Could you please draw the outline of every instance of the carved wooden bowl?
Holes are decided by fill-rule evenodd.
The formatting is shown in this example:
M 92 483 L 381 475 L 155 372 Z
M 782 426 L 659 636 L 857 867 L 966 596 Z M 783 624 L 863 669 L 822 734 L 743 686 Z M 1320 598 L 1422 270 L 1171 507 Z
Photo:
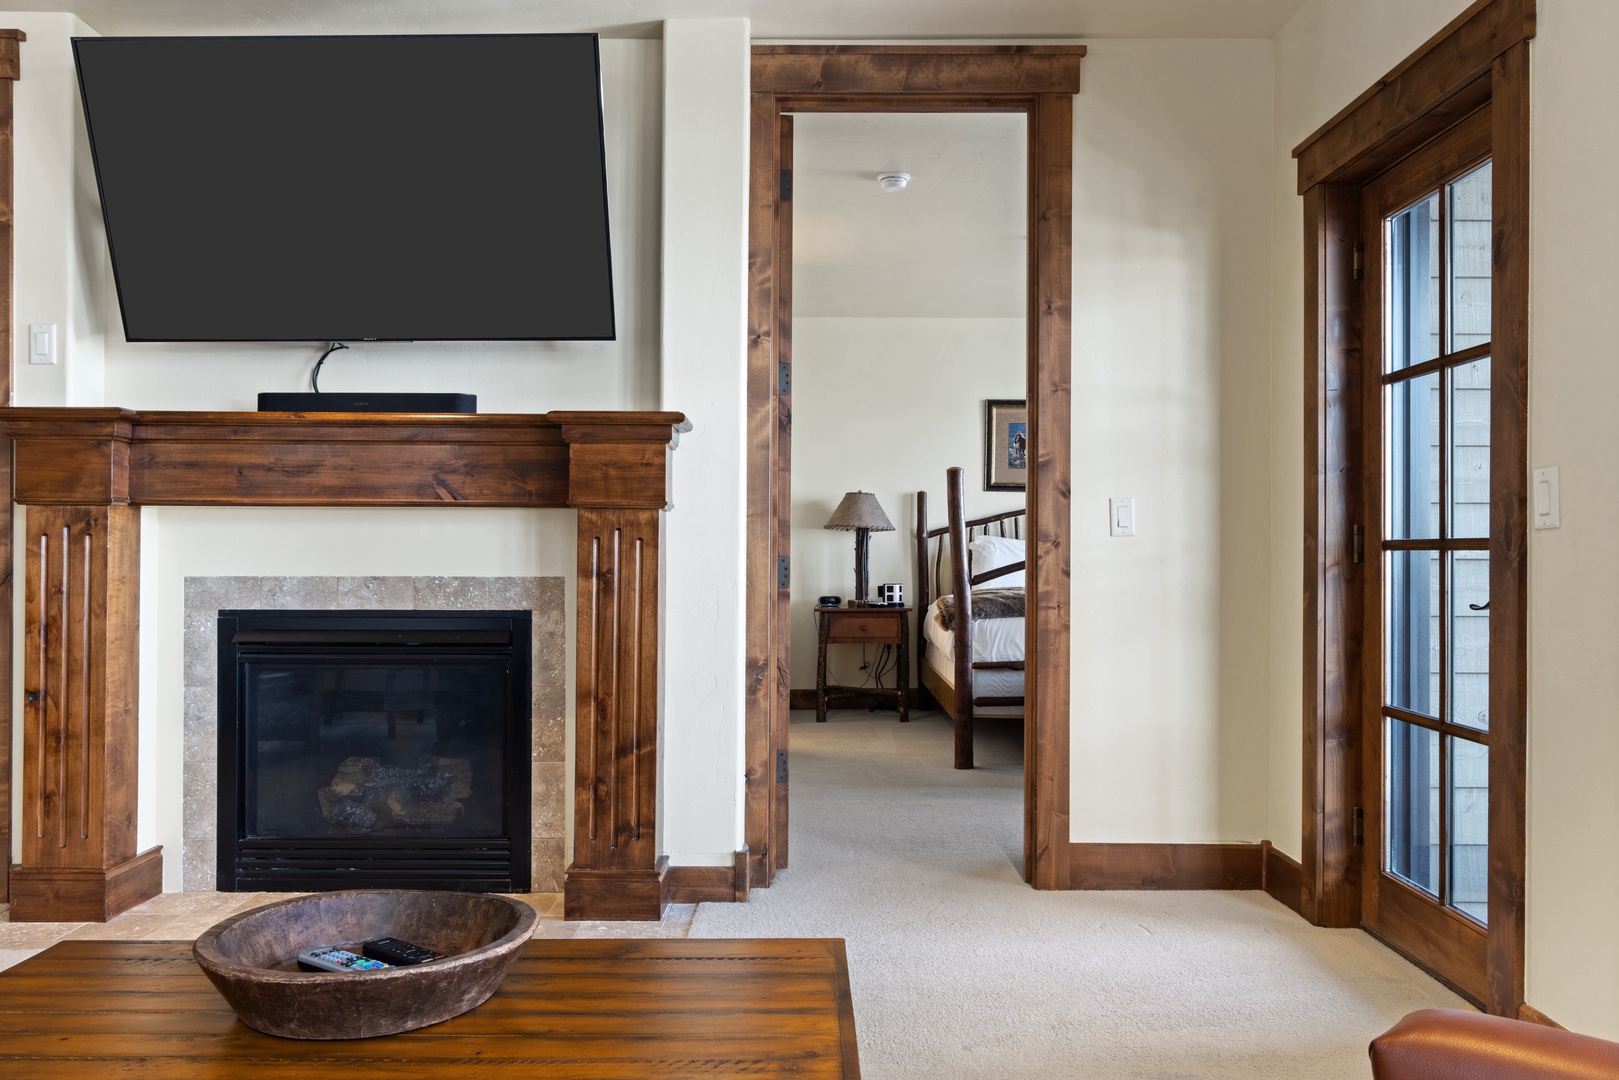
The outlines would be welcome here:
M 479 1006 L 495 992 L 533 931 L 538 916 L 527 904 L 498 895 L 424 891 L 364 890 L 311 895 L 276 903 L 231 917 L 209 929 L 195 943 L 193 956 L 245 1025 L 272 1035 L 303 1039 L 352 1039 L 394 1034 L 441 1022 Z M 443 960 L 379 971 L 346 973 L 299 971 L 296 958 L 301 951 L 317 946 L 336 946 L 358 952 L 361 942 L 386 937 L 399 938 L 449 955 Z

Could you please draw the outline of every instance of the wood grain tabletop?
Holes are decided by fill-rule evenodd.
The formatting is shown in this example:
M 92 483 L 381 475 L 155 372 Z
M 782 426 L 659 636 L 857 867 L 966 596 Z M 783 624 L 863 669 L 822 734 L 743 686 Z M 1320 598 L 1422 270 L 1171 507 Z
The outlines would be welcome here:
M 98 1078 L 313 1078 L 371 1070 L 375 1076 L 409 1080 L 518 1077 L 600 1080 L 735 1076 L 857 1079 L 859 1070 L 844 941 L 836 939 L 695 940 L 691 939 L 531 940 L 499 991 L 481 1007 L 447 1022 L 400 1035 L 352 1041 L 299 1041 L 266 1036 L 241 1024 L 192 959 L 190 942 L 63 941 L 0 974 L 0 1075 L 42 1080 Z

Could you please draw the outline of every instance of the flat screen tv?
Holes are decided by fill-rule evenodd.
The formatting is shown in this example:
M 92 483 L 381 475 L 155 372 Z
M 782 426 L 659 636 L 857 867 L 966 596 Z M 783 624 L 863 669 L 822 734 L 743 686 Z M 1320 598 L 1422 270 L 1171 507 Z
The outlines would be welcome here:
M 591 34 L 443 36 L 80 38 L 73 45 L 126 337 L 132 341 L 603 340 L 615 337 L 597 39 Z

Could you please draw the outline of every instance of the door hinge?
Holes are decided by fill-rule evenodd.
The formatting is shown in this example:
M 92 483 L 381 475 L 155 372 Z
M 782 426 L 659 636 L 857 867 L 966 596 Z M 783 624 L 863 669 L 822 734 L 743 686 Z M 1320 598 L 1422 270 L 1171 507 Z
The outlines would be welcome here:
M 1364 525 L 1356 524 L 1352 530 L 1352 562 L 1358 564 L 1364 562 Z
M 791 364 L 787 362 L 778 362 L 778 395 L 786 396 L 791 394 Z
M 777 589 L 785 589 L 790 588 L 790 557 L 782 556 L 777 559 L 778 568 L 777 583 Z
M 791 169 L 782 169 L 780 172 L 780 198 L 782 202 L 788 202 L 792 201 L 793 188 L 793 175 Z
M 1352 279 L 1358 281 L 1364 279 L 1364 259 L 1365 247 L 1364 242 L 1356 241 L 1352 249 Z
M 788 751 L 784 749 L 776 751 L 776 783 L 786 783 L 788 780 Z
M 1364 809 L 1360 807 L 1355 807 L 1352 814 L 1352 829 L 1353 843 L 1357 846 L 1364 846 Z

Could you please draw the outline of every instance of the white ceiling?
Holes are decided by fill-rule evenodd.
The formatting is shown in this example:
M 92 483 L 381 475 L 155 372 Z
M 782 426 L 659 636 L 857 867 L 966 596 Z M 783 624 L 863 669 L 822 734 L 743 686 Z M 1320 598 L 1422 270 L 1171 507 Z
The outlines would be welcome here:
M 1025 314 L 1026 192 L 1026 117 L 1020 114 L 814 114 L 795 117 L 793 207 L 793 308 L 798 317 L 1020 318 Z M 906 190 L 886 194 L 877 183 L 879 173 L 908 172 L 913 178 Z
M 661 21 L 671 18 L 749 17 L 753 38 L 826 40 L 883 38 L 1080 37 L 1092 38 L 1159 37 L 1271 38 L 1305 0 L 53 0 L 0 0 L 0 11 L 72 11 L 101 34 L 594 31 L 620 36 L 657 36 Z

